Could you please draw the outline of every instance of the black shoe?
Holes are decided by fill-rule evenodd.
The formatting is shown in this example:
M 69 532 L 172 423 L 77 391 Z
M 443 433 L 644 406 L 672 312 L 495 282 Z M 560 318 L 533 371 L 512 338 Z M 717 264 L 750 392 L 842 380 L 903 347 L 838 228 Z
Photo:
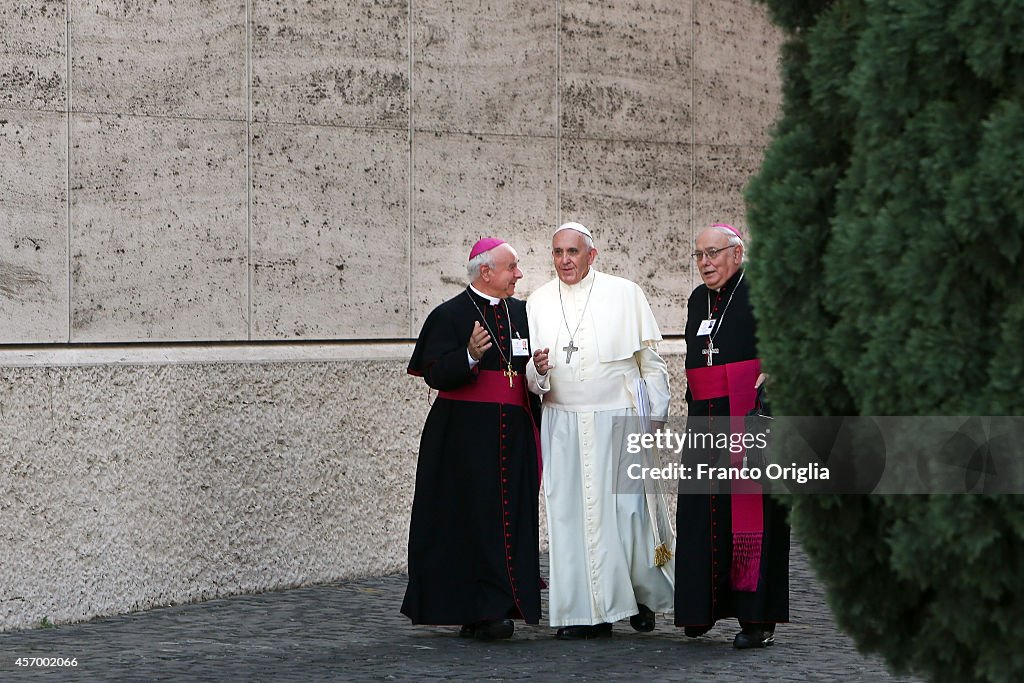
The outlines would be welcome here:
M 706 634 L 714 627 L 714 624 L 709 625 L 695 626 L 684 626 L 684 634 L 690 638 L 696 638 Z
M 570 626 L 559 628 L 555 637 L 560 640 L 582 640 L 608 637 L 612 637 L 612 624 L 608 623 L 601 623 L 596 625 L 584 625 Z
M 630 624 L 635 631 L 642 632 L 649 632 L 654 630 L 656 625 L 656 620 L 655 613 L 646 606 L 642 604 L 638 604 L 638 614 L 634 615 L 630 617 Z
M 739 649 L 764 648 L 774 644 L 774 626 L 767 628 L 759 626 L 748 626 L 743 628 L 741 632 L 737 634 L 734 640 L 734 648 Z
M 510 638 L 514 632 L 514 622 L 510 619 L 502 620 L 490 620 L 462 626 L 459 633 L 459 637 L 474 638 L 478 640 L 485 641 Z

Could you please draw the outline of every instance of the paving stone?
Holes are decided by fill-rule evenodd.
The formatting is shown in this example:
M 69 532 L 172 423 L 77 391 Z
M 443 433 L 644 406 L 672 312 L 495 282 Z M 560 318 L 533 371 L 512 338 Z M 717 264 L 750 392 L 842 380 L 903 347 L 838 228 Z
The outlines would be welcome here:
M 169 607 L 72 625 L 0 634 L 0 680 L 94 681 L 227 681 L 472 680 L 491 681 L 548 680 L 741 681 L 916 681 L 891 675 L 880 660 L 859 654 L 848 636 L 838 631 L 802 550 L 794 543 L 791 565 L 791 623 L 778 626 L 776 645 L 765 650 L 735 651 L 730 644 L 738 627 L 734 619 L 720 622 L 707 636 L 689 640 L 672 624 L 671 615 L 659 615 L 656 630 L 646 634 L 634 633 L 625 620 L 615 625 L 614 638 L 581 642 L 556 641 L 545 621 L 532 627 L 518 624 L 514 639 L 486 644 L 457 637 L 456 627 L 413 627 L 399 611 L 407 577 L 396 575 Z M 15 665 L 18 657 L 77 658 L 77 667 L 28 668 Z

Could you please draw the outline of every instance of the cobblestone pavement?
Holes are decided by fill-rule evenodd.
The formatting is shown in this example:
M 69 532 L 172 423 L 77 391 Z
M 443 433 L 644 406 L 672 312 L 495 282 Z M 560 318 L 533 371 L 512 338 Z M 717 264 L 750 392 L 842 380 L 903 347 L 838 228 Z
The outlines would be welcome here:
M 183 605 L 71 625 L 0 634 L 0 681 L 24 680 L 125 681 L 208 681 L 488 680 L 581 680 L 638 679 L 644 681 L 911 681 L 891 676 L 879 660 L 860 655 L 846 636 L 836 630 L 819 585 L 813 578 L 801 549 L 794 544 L 791 575 L 791 623 L 778 626 L 776 645 L 763 650 L 737 651 L 730 645 L 738 627 L 735 620 L 722 621 L 705 637 L 689 640 L 662 615 L 654 633 L 634 633 L 626 620 L 615 625 L 614 638 L 585 642 L 557 642 L 550 627 L 518 625 L 514 639 L 487 644 L 459 638 L 455 627 L 414 627 L 399 613 L 406 577 L 398 575 Z M 26 667 L 15 664 L 18 657 L 76 658 L 77 667 Z

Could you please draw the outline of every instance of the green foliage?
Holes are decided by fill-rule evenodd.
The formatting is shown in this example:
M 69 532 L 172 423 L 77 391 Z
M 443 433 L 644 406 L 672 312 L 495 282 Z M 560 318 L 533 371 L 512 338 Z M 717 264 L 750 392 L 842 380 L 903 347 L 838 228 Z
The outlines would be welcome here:
M 1024 4 L 1018 0 L 762 0 L 789 37 L 783 51 L 784 111 L 760 171 L 747 192 L 748 220 L 759 258 L 750 265 L 761 357 L 773 377 L 772 404 L 779 413 L 798 415 L 1024 415 L 1024 96 Z M 853 497 L 794 499 L 793 524 L 827 587 L 837 619 L 864 650 L 881 653 L 895 669 L 914 671 L 937 680 L 1024 680 L 1024 658 L 1016 644 L 1024 639 L 1024 588 L 1017 577 L 1024 562 L 1024 497 Z

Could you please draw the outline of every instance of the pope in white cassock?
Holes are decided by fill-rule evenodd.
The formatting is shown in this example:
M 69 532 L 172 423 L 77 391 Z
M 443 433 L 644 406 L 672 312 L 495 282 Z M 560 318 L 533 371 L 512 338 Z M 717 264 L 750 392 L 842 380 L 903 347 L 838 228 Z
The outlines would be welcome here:
M 655 349 L 662 337 L 642 288 L 629 280 L 601 273 L 591 267 L 597 255 L 590 230 L 578 223 L 565 223 L 553 234 L 552 252 L 557 278 L 539 288 L 527 300 L 530 336 L 535 351 L 526 371 L 531 390 L 542 396 L 541 440 L 543 459 L 542 487 L 545 495 L 550 546 L 549 618 L 558 639 L 582 639 L 611 636 L 614 621 L 629 617 L 632 627 L 641 632 L 655 629 L 655 613 L 673 608 L 674 541 L 660 495 L 618 494 L 616 450 L 622 442 L 623 425 L 638 414 L 645 383 L 650 405 L 641 414 L 668 417 L 670 396 L 667 366 Z

